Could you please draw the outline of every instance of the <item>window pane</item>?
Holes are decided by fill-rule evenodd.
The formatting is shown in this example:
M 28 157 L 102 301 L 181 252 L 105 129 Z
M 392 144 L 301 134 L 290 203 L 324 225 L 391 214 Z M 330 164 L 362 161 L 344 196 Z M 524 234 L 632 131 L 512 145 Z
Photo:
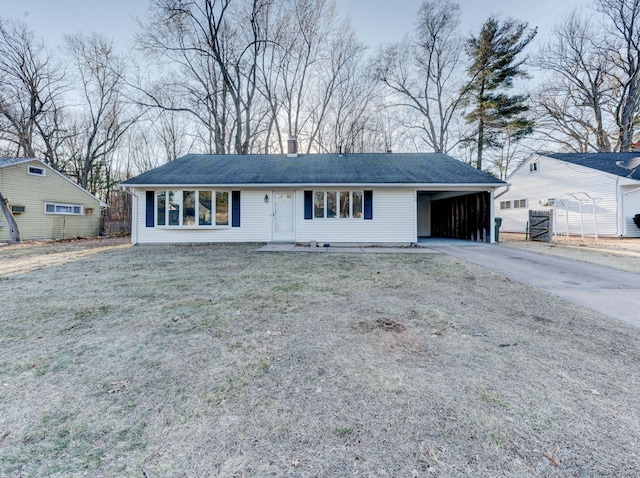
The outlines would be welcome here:
M 347 190 L 343 192 L 340 192 L 340 218 L 350 218 L 350 194 Z
M 183 226 L 191 226 L 195 225 L 195 191 L 183 191 Z
M 208 226 L 212 224 L 212 212 L 211 208 L 212 204 L 212 195 L 211 191 L 199 191 L 199 225 Z
M 161 226 L 166 225 L 166 191 L 157 191 L 157 225 Z
M 314 194 L 314 218 L 324 218 L 324 192 L 316 191 Z
M 228 192 L 216 192 L 216 225 L 229 225 L 229 209 Z
M 55 208 L 54 204 L 46 204 L 46 212 L 49 213 L 55 213 Z
M 352 194 L 353 205 L 352 210 L 352 218 L 362 218 L 363 191 L 354 191 Z
M 179 202 L 180 198 L 180 191 L 169 191 L 168 198 L 169 220 L 168 225 L 179 225 L 180 213 L 180 206 Z
M 337 205 L 337 193 L 335 192 L 327 192 L 327 218 L 334 218 L 336 217 Z
M 77 215 L 81 214 L 81 206 L 73 206 L 73 213 L 75 214 L 79 214 Z

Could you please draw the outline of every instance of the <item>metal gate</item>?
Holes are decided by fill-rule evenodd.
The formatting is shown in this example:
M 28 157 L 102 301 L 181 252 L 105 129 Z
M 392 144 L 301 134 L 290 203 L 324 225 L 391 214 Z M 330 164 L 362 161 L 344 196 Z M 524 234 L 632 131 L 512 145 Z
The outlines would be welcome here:
M 535 241 L 539 241 L 550 242 L 552 235 L 552 218 L 553 210 L 537 211 L 529 210 L 530 240 Z

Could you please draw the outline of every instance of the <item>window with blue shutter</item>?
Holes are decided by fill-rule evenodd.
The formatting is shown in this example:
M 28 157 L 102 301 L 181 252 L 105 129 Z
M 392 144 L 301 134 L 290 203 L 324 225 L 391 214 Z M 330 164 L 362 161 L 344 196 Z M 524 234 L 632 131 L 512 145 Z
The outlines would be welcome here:
M 155 208 L 155 197 L 154 191 L 146 191 L 146 227 L 154 227 L 155 223 L 155 218 L 154 214 Z
M 313 192 L 311 191 L 304 191 L 304 219 L 312 219 L 313 217 L 313 198 L 312 200 Z
M 240 191 L 232 191 L 232 227 L 240 227 L 240 213 L 241 209 L 240 196 Z
M 365 190 L 364 193 L 364 219 L 366 220 L 370 220 L 373 218 L 372 211 L 372 190 Z

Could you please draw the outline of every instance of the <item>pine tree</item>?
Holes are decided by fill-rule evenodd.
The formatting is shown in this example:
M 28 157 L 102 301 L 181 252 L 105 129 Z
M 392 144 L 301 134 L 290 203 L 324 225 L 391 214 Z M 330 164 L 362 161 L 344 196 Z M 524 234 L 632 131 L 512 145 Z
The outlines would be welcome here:
M 500 146 L 499 134 L 508 131 L 512 140 L 518 140 L 532 132 L 534 123 L 526 118 L 525 114 L 529 109 L 526 103 L 528 95 L 508 95 L 505 91 L 512 88 L 515 77 L 528 77 L 522 66 L 525 60 L 515 61 L 517 57 L 536 35 L 537 29 L 528 30 L 528 24 L 511 19 L 501 23 L 496 18 L 489 18 L 484 24 L 478 37 L 472 37 L 467 40 L 465 51 L 472 61 L 468 71 L 471 79 L 468 89 L 469 101 L 472 108 L 465 117 L 467 123 L 476 125 L 473 141 L 477 148 L 476 168 L 482 169 L 483 152 L 485 148 L 495 148 Z

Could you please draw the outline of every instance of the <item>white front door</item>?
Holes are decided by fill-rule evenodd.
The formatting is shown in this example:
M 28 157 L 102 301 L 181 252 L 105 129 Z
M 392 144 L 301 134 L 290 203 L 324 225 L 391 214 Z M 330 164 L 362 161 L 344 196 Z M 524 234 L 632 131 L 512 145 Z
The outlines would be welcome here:
M 272 195 L 274 199 L 273 224 L 273 241 L 295 241 L 294 220 L 294 205 L 295 191 L 274 191 Z

